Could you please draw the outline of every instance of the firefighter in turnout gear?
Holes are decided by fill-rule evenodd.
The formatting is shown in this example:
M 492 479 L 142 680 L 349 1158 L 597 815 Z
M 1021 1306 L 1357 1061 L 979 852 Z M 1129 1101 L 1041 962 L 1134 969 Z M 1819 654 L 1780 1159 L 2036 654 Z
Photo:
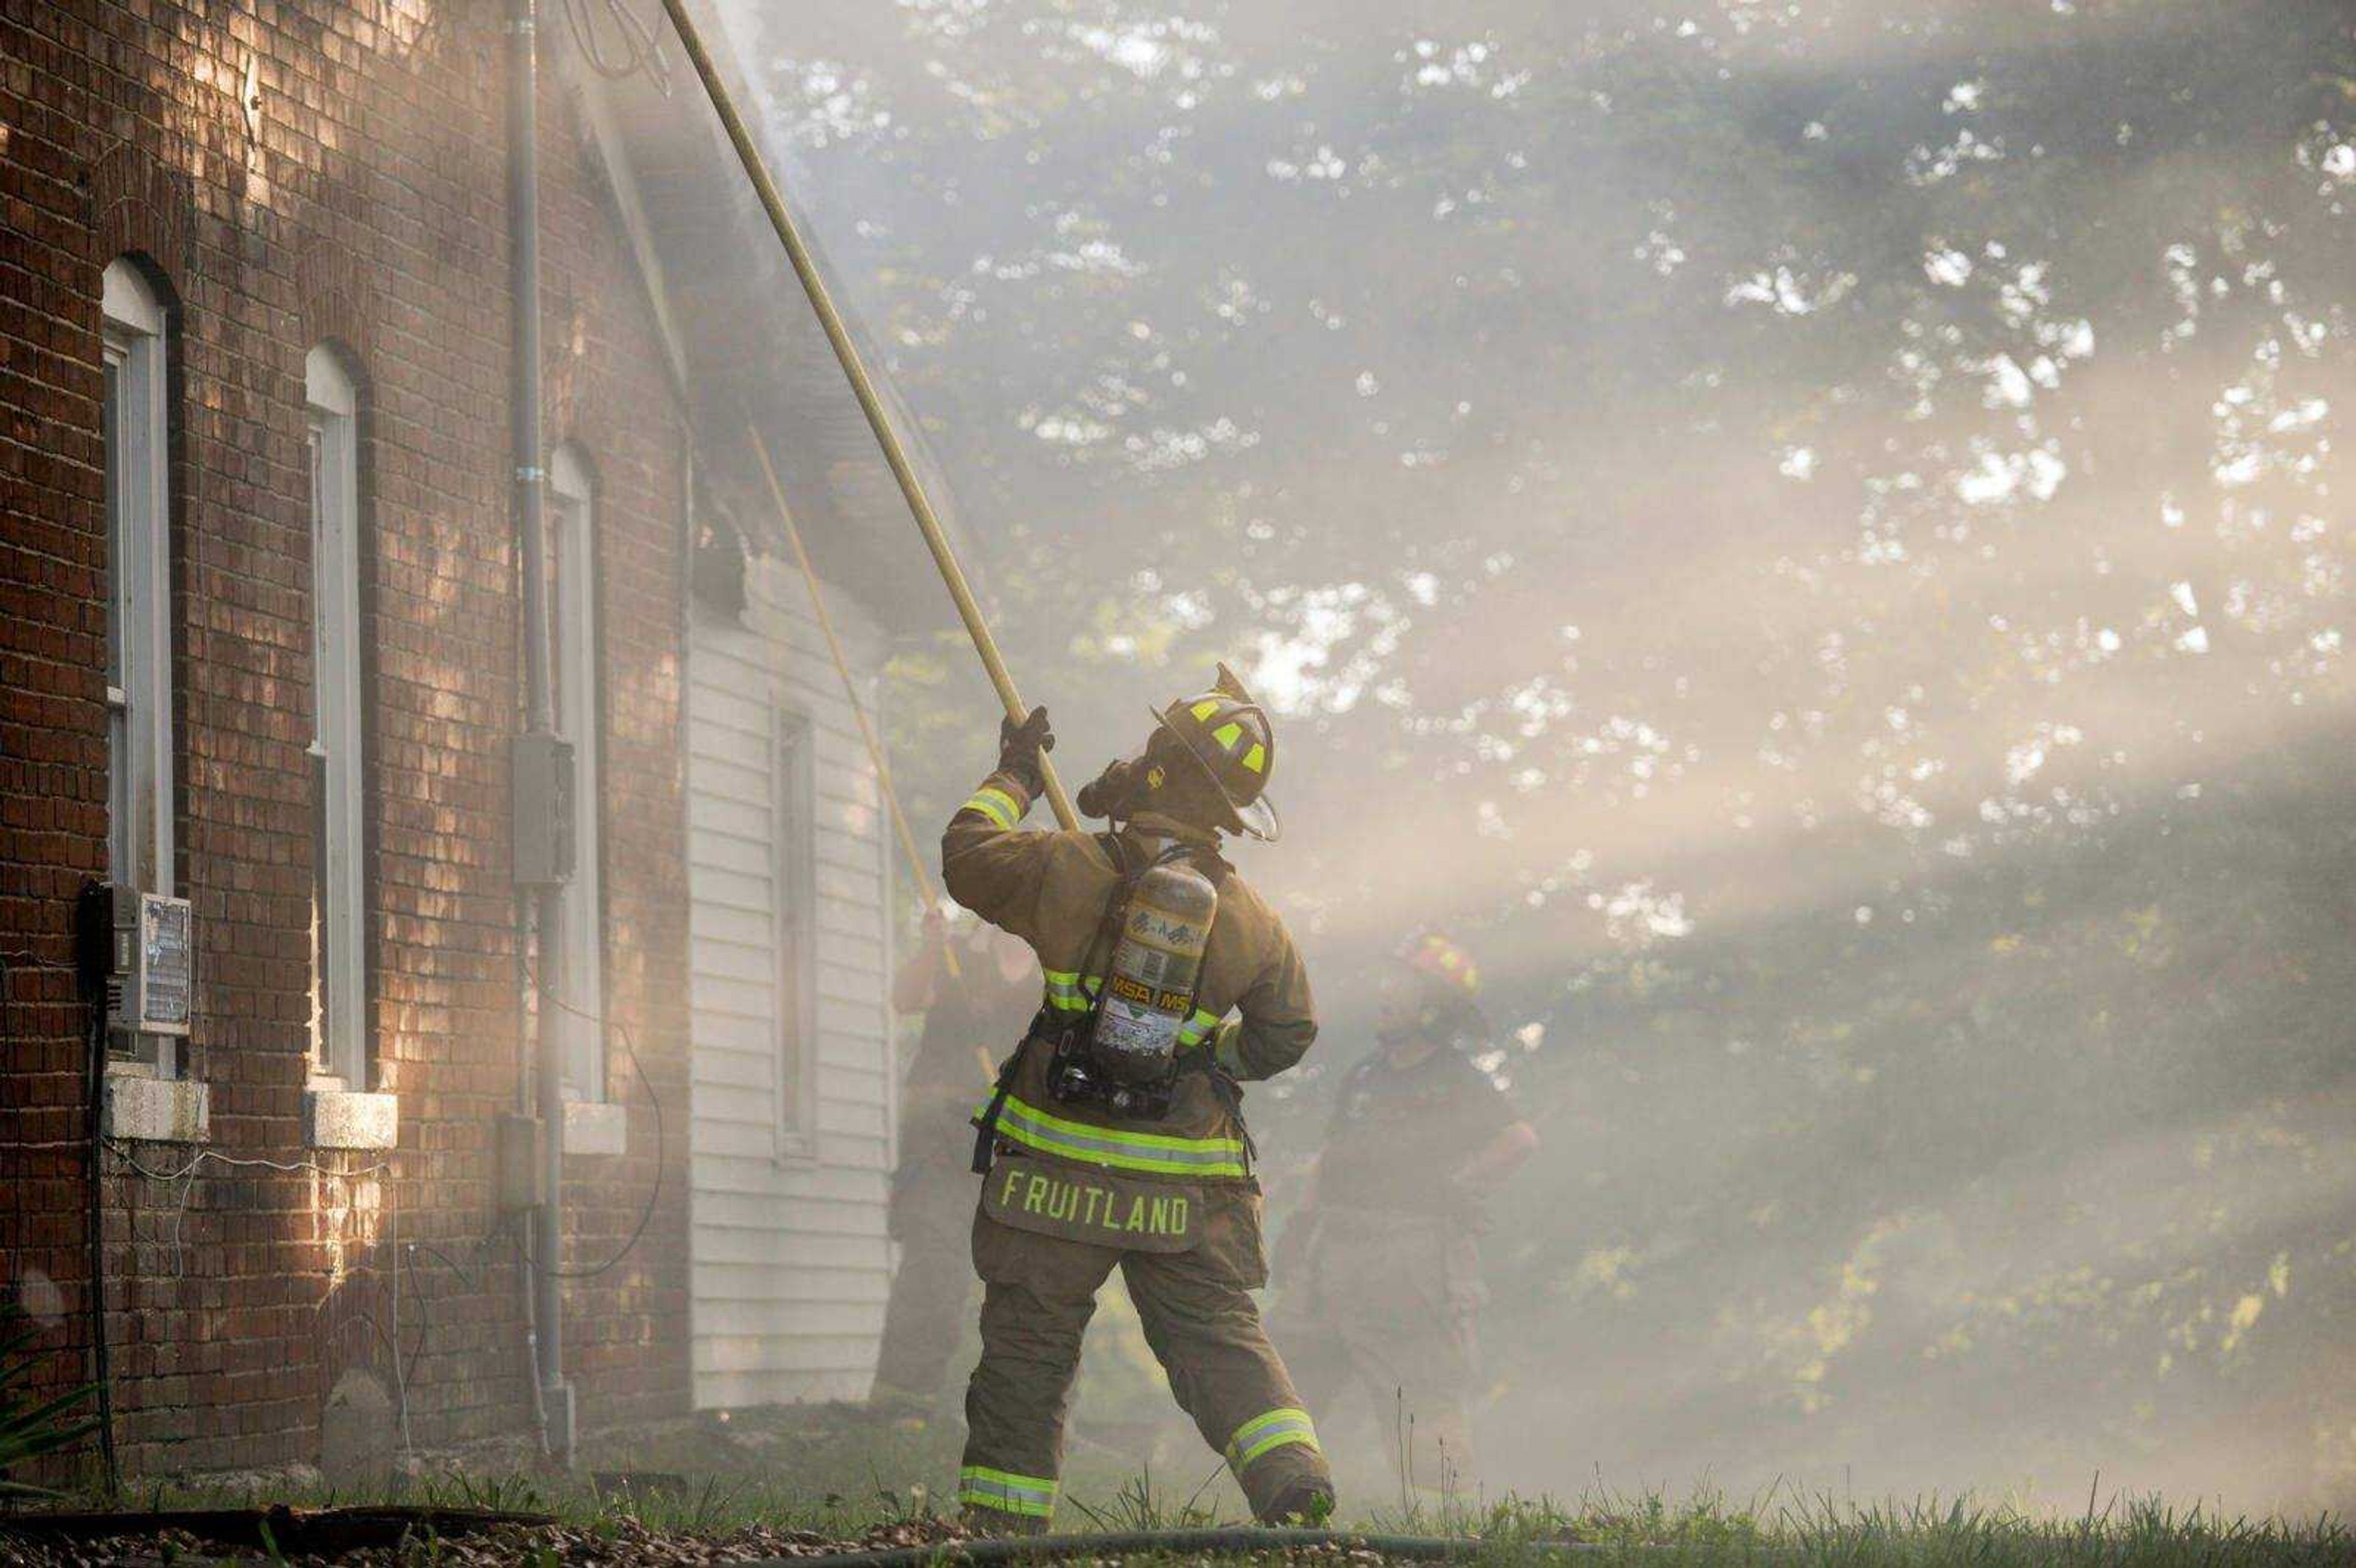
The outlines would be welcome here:
M 933 1413 L 958 1339 L 973 1283 L 968 1252 L 974 1194 L 966 1151 L 968 1120 L 979 1087 L 987 1085 L 998 1057 L 1023 1035 L 1039 1003 L 1040 985 L 1037 961 L 1022 940 L 987 926 L 953 937 L 940 911 L 926 913 L 924 944 L 895 976 L 893 999 L 896 1011 L 925 1014 L 922 1034 L 907 1070 L 901 1099 L 899 1163 L 892 1185 L 888 1225 L 901 1253 L 891 1288 L 871 1409 L 879 1415 L 918 1421 Z
M 1365 1389 L 1379 1423 L 1411 1422 L 1387 1448 L 1411 1486 L 1454 1491 L 1472 1468 L 1469 1413 L 1478 1377 L 1476 1316 L 1486 1298 L 1476 1250 L 1486 1197 L 1537 1149 L 1537 1134 L 1470 1055 L 1487 1045 L 1490 1032 L 1477 1005 L 1478 972 L 1469 955 L 1445 937 L 1428 933 L 1410 942 L 1381 985 L 1376 1049 L 1342 1077 L 1326 1142 L 1280 1244 L 1276 1331 L 1310 1396 L 1324 1408 L 1351 1381 Z
M 1260 1200 L 1237 1083 L 1270 1077 L 1299 1061 L 1317 1031 L 1310 987 L 1301 958 L 1278 916 L 1217 854 L 1222 831 L 1274 838 L 1278 818 L 1264 795 L 1275 743 L 1266 714 L 1223 666 L 1216 689 L 1170 705 L 1140 756 L 1115 764 L 1079 795 L 1081 810 L 1112 819 L 1108 833 L 1020 831 L 1019 826 L 1042 784 L 1038 754 L 1053 745 L 1044 709 L 1002 728 L 999 767 L 954 816 L 943 839 L 944 882 L 958 902 L 1031 944 L 1044 972 L 1045 1002 L 976 1121 L 975 1166 L 987 1169 L 972 1232 L 972 1259 L 984 1285 L 980 1359 L 969 1382 L 959 1499 L 973 1524 L 997 1533 L 1044 1531 L 1055 1511 L 1070 1392 L 1098 1290 L 1118 1267 L 1177 1402 L 1226 1462 L 1260 1520 L 1322 1520 L 1332 1509 L 1333 1483 L 1309 1414 L 1262 1328 L 1252 1291 L 1266 1283 Z

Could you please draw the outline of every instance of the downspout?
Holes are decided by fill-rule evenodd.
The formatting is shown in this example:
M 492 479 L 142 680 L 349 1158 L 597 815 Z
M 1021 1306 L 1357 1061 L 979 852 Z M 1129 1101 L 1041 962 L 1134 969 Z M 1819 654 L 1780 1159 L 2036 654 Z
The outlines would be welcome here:
M 511 406 L 513 474 L 523 576 L 524 661 L 527 731 L 545 736 L 555 729 L 552 685 L 541 414 L 542 387 L 538 231 L 537 0 L 509 0 L 509 209 L 513 324 Z M 541 1410 L 544 1449 L 563 1468 L 572 1464 L 573 1428 L 569 1391 L 563 1385 L 562 1276 L 563 1140 L 562 1064 L 545 1002 L 531 1008 L 530 1055 L 534 1072 L 533 1104 L 541 1124 L 541 1183 L 534 1214 L 528 1322 L 535 1351 L 536 1404 Z M 528 980 L 545 996 L 552 989 L 547 971 L 561 918 L 557 886 L 532 890 L 541 972 Z M 518 930 L 519 951 L 530 934 Z

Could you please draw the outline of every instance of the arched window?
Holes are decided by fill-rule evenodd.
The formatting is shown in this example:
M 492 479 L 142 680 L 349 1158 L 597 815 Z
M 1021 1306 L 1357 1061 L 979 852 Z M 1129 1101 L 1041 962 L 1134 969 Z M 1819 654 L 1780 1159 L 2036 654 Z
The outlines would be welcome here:
M 169 541 L 167 314 L 165 301 L 133 261 L 118 257 L 102 276 L 103 453 L 105 485 L 108 747 L 107 879 L 119 888 L 170 896 L 176 890 Z M 163 1076 L 176 1075 L 179 1062 L 173 1031 L 126 1030 L 111 1037 L 111 1053 L 145 1063 Z
M 332 348 L 313 347 L 305 364 L 311 517 L 314 735 L 311 742 L 314 870 L 311 914 L 311 1048 L 313 1071 L 355 1091 L 367 1088 L 366 884 L 364 853 L 358 398 L 357 382 Z
M 573 871 L 558 901 L 558 930 L 541 937 L 542 962 L 554 969 L 543 981 L 559 1004 L 543 1026 L 563 1042 L 566 1097 L 592 1102 L 605 1099 L 606 1080 L 603 1036 L 604 1016 L 599 752 L 601 740 L 594 482 L 588 464 L 576 448 L 560 446 L 551 460 L 546 515 L 549 545 L 551 670 L 556 730 L 573 750 Z
M 108 549 L 108 697 L 110 709 L 108 877 L 115 883 L 151 892 L 174 892 L 171 685 L 169 676 L 168 410 L 165 304 L 137 267 L 127 259 L 117 259 L 103 272 L 104 438 Z

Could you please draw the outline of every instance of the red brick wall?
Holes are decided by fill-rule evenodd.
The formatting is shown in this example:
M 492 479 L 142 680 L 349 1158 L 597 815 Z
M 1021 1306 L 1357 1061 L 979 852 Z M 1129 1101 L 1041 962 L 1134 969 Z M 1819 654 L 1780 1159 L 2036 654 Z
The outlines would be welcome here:
M 100 281 L 109 259 L 135 251 L 172 297 L 179 883 L 196 905 L 199 987 L 190 1072 L 211 1084 L 214 1157 L 175 1180 L 195 1150 L 155 1144 L 105 1157 L 110 1323 L 122 1445 L 135 1472 L 310 1460 L 326 1392 L 353 1367 L 393 1381 L 395 1240 L 421 1243 L 399 1272 L 402 1381 L 420 1443 L 520 1429 L 529 1413 L 516 1255 L 490 1204 L 493 1121 L 515 1101 L 520 1019 L 506 830 L 507 746 L 520 704 L 518 561 L 509 500 L 501 9 L 493 0 L 262 5 L 0 4 L 0 1264 L 10 1293 L 54 1319 L 59 1378 L 78 1375 L 83 1340 L 82 1046 L 68 964 L 73 893 L 102 862 L 105 824 Z M 542 155 L 550 441 L 578 440 L 597 471 L 605 706 L 606 867 L 611 1000 L 665 1109 L 664 1200 L 624 1265 L 567 1287 L 567 1360 L 593 1425 L 687 1408 L 684 765 L 678 752 L 682 431 L 638 283 L 572 116 L 562 71 L 543 68 Z M 337 343 L 361 380 L 372 1026 L 380 1083 L 402 1100 L 399 1153 L 316 1155 L 303 1147 L 311 698 L 304 357 L 319 340 Z M 567 1190 L 572 1265 L 603 1260 L 629 1234 L 655 1176 L 655 1125 L 626 1051 L 614 1049 L 610 1093 L 632 1105 L 629 1155 L 577 1166 Z M 262 128 L 250 138 L 235 91 L 251 56 L 258 68 Z

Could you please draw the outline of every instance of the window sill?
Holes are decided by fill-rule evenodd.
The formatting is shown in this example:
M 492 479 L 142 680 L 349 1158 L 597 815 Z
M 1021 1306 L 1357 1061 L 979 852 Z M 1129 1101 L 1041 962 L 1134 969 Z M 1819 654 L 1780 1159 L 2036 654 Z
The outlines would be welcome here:
M 563 1150 L 566 1157 L 615 1157 L 626 1153 L 627 1142 L 627 1120 L 626 1108 L 618 1103 L 572 1100 L 564 1102 Z
M 317 1149 L 384 1150 L 398 1147 L 399 1102 L 396 1093 L 348 1091 L 336 1079 L 318 1080 L 305 1089 L 303 1104 L 305 1144 Z
M 136 1072 L 110 1072 L 105 1082 L 104 1131 L 109 1137 L 129 1141 L 198 1144 L 209 1141 L 209 1085 L 198 1081 L 158 1078 Z

